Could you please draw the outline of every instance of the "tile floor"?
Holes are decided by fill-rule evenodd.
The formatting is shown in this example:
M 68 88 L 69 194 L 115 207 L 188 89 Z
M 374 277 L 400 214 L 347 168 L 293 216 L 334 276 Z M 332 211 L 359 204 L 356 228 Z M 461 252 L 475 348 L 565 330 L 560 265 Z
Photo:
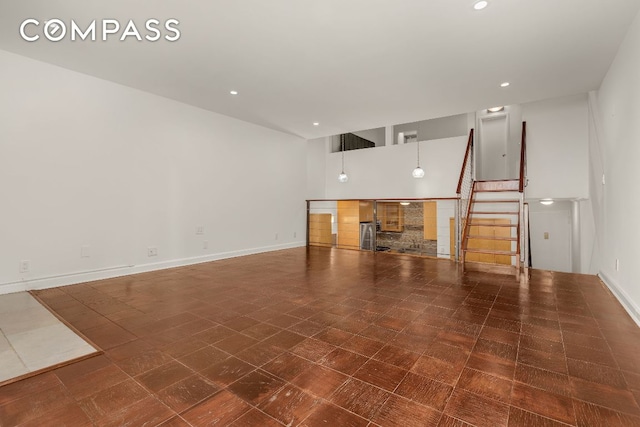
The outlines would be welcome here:
M 454 263 L 403 256 L 317 248 L 299 248 L 42 291 L 38 295 L 59 314 L 105 350 L 105 354 L 0 388 L 0 425 L 86 425 L 115 426 L 127 425 L 338 426 L 640 426 L 640 330 L 596 277 L 534 271 L 528 283 L 519 283 L 510 276 L 471 273 L 461 276 Z
M 19 376 L 96 352 L 94 348 L 61 322 L 26 291 L 4 295 L 0 295 L 0 383 Z

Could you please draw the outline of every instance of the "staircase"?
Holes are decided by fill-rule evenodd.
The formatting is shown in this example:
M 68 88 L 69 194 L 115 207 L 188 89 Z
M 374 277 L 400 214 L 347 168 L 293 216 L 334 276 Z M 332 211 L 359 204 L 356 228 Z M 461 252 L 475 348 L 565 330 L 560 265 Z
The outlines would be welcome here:
M 528 267 L 527 257 L 523 256 L 523 250 L 527 252 L 526 242 L 528 226 L 528 206 L 524 201 L 524 191 L 526 184 L 526 124 L 523 121 L 520 163 L 520 179 L 480 181 L 474 180 L 473 141 L 474 132 L 471 130 L 458 184 L 457 193 L 459 198 L 458 227 L 458 258 L 464 270 L 471 270 L 519 275 L 522 266 Z
M 520 245 L 519 238 L 521 226 L 521 216 L 523 202 L 522 195 L 519 191 L 519 180 L 500 180 L 498 181 L 477 181 L 473 183 L 466 220 L 463 227 L 461 250 L 461 261 L 465 269 L 515 274 L 520 270 Z

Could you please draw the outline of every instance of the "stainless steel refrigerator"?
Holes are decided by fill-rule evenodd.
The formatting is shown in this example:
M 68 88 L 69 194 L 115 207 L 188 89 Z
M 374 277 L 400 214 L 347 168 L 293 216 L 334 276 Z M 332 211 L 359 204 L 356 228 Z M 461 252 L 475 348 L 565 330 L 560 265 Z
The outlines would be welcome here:
M 360 225 L 360 250 L 374 250 L 375 234 L 375 228 L 372 222 L 361 222 Z

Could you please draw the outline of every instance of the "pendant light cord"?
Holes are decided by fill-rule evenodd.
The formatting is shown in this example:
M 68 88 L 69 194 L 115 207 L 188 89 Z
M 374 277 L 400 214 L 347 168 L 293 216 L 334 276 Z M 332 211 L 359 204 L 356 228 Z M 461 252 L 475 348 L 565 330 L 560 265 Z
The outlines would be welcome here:
M 419 169 L 420 165 L 420 150 L 419 141 L 416 141 L 417 147 L 417 166 Z
M 344 175 L 344 138 L 340 138 L 342 139 L 341 144 L 342 142 L 341 152 L 342 150 L 342 172 Z

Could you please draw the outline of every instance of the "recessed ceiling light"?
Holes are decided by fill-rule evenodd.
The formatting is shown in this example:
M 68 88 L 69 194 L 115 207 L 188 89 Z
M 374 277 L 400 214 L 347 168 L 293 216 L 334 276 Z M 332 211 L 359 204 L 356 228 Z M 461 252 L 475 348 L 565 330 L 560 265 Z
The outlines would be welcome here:
M 239 93 L 235 90 L 231 90 L 230 93 L 232 95 L 236 95 Z
M 504 106 L 498 106 L 500 107 L 496 107 L 488 108 L 488 112 L 494 113 L 497 112 L 504 110 Z
M 314 122 L 313 125 L 315 126 L 319 126 L 319 122 Z
M 481 10 L 487 7 L 488 5 L 488 1 L 483 0 L 476 2 L 473 6 L 475 10 Z
M 504 88 L 505 87 L 511 86 L 510 85 L 510 83 L 508 82 L 504 82 L 499 85 Z
M 541 204 L 546 205 L 550 205 L 554 203 L 553 199 L 547 198 L 549 199 L 541 199 L 540 202 Z

